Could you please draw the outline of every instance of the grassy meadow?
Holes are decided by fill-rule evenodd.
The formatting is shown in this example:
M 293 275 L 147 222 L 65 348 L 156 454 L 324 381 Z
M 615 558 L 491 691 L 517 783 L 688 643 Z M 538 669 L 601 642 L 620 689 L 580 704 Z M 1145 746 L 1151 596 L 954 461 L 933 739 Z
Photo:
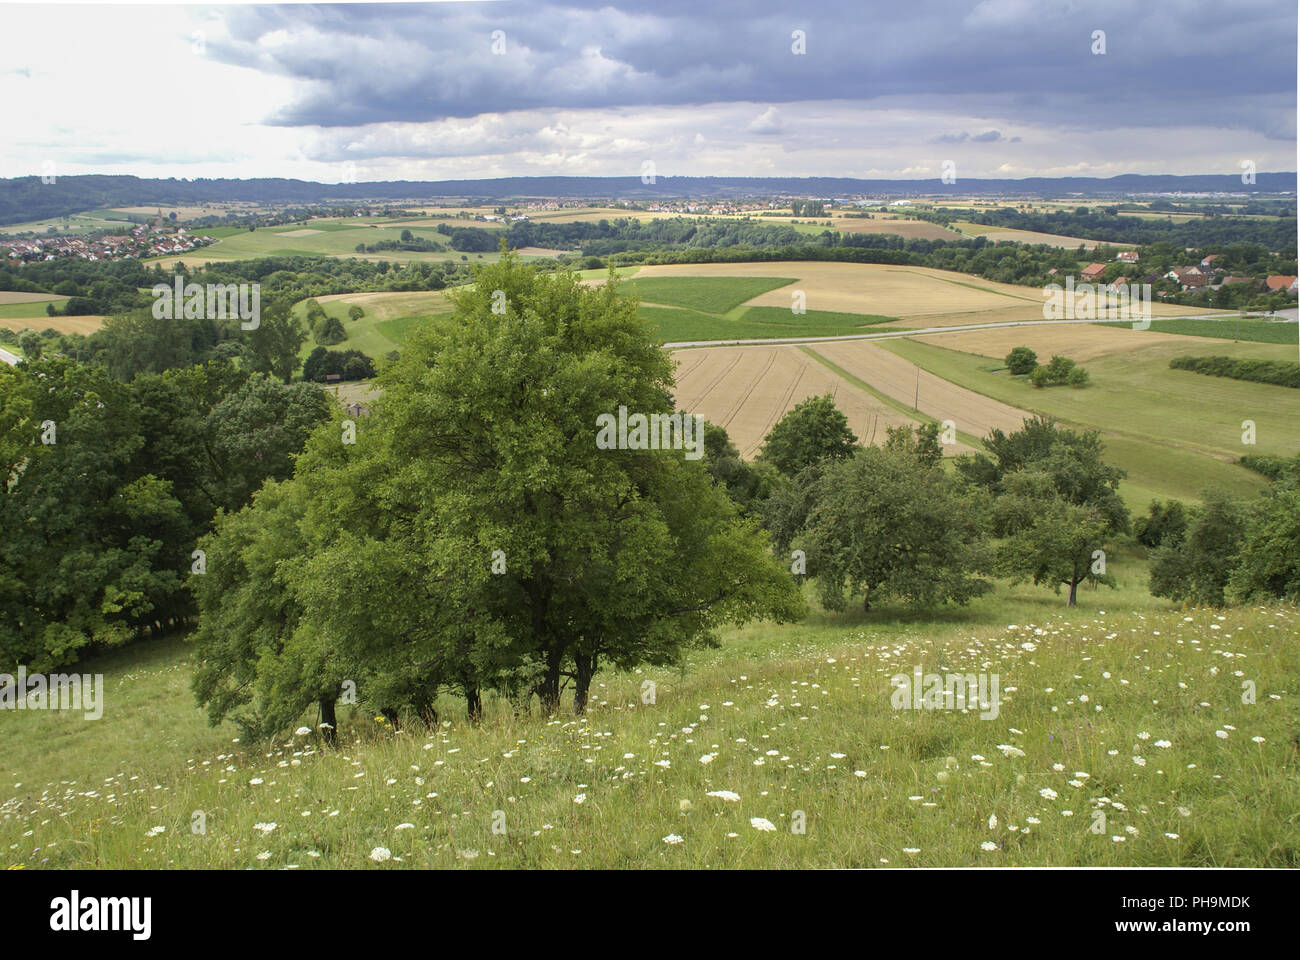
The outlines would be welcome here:
M 191 653 L 182 637 L 108 654 L 79 668 L 107 678 L 103 719 L 53 712 L 10 713 L 0 728 L 0 859 L 7 868 L 225 868 L 739 868 L 1066 865 L 1300 866 L 1300 782 L 1294 776 L 1300 730 L 1292 705 L 1300 655 L 1293 641 L 1300 612 L 1292 607 L 1182 612 L 1145 594 L 1145 567 L 1138 557 L 1116 557 L 1119 590 L 1085 590 L 1073 611 L 1048 589 L 1006 586 L 964 609 L 815 613 L 799 625 L 758 624 L 724 632 L 720 648 L 695 650 L 681 669 L 601 673 L 586 717 L 518 717 L 493 700 L 480 727 L 467 725 L 460 702 L 446 700 L 437 729 L 413 722 L 396 731 L 355 708 L 342 708 L 339 749 L 326 750 L 310 734 L 284 735 L 270 745 L 242 743 L 235 727 L 209 728 L 188 692 Z M 1000 676 L 1000 712 L 894 709 L 891 676 L 923 672 L 989 672 Z M 1255 703 L 1243 703 L 1244 681 L 1255 684 Z
M 1195 499 L 1207 487 L 1217 487 L 1242 497 L 1263 489 L 1267 481 L 1233 461 L 1247 454 L 1288 456 L 1300 449 L 1300 407 L 1292 389 L 1238 381 L 1223 386 L 1214 378 L 1168 368 L 1169 359 L 1177 354 L 1223 354 L 1285 360 L 1286 348 L 1270 344 L 1208 342 L 1182 338 L 1088 359 L 1091 384 L 1082 390 L 1065 387 L 1034 389 L 1024 377 L 1011 377 L 997 360 L 909 339 L 885 341 L 880 346 L 947 380 L 1016 407 L 1101 431 L 1107 444 L 1108 459 L 1130 473 L 1124 492 L 1131 506 L 1140 506 L 1156 496 Z M 1255 421 L 1255 445 L 1243 444 L 1243 420 Z

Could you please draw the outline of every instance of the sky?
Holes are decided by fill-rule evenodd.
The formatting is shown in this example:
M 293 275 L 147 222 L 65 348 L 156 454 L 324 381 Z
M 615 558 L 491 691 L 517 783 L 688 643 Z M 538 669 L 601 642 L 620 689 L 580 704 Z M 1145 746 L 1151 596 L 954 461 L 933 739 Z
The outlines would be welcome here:
M 1238 173 L 1247 159 L 1261 172 L 1296 170 L 1297 6 L 1294 0 L 867 0 L 685 0 L 496 2 L 307 5 L 96 5 L 0 3 L 0 175 L 108 173 L 156 177 L 287 177 L 325 182 L 543 176 L 640 176 L 650 163 L 657 176 L 828 176 L 911 179 L 939 177 L 949 161 L 958 178 Z

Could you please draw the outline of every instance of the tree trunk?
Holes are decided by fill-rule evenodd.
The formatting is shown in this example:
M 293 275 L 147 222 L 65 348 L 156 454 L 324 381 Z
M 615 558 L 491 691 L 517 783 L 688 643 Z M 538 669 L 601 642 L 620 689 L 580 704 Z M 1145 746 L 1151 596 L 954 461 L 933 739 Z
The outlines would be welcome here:
M 396 731 L 399 727 L 399 719 L 398 712 L 392 708 L 382 708 L 379 713 L 392 725 L 393 730 Z
M 546 671 L 542 679 L 534 689 L 539 698 L 541 710 L 544 716 L 552 716 L 558 711 L 560 698 L 560 656 L 553 656 L 548 651 L 548 661 Z
M 1068 603 L 1068 607 L 1072 607 L 1076 606 L 1077 588 L 1079 580 L 1072 580 L 1070 584 L 1070 589 Z
M 465 692 L 467 704 L 467 711 L 468 719 L 471 724 L 478 724 L 482 718 L 482 702 L 480 690 L 476 687 L 468 687 Z
M 589 687 L 597 668 L 598 654 L 575 656 L 576 673 L 575 686 L 574 709 L 575 715 L 583 715 L 587 706 Z
M 322 699 L 318 701 L 321 724 L 320 728 L 324 742 L 329 746 L 335 746 L 337 742 L 337 732 L 336 703 L 334 699 Z

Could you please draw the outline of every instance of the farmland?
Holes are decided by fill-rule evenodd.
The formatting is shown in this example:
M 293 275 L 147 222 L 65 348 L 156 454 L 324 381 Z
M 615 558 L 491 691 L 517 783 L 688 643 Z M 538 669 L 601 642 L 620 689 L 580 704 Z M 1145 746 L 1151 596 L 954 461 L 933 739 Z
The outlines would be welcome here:
M 744 458 L 753 458 L 773 425 L 796 404 L 808 397 L 832 393 L 838 408 L 846 415 L 851 429 L 865 442 L 883 442 L 887 428 L 915 422 L 885 403 L 835 373 L 793 345 L 763 347 L 724 347 L 674 351 L 674 358 L 678 361 L 676 401 L 681 410 L 704 415 L 709 423 L 725 428 Z

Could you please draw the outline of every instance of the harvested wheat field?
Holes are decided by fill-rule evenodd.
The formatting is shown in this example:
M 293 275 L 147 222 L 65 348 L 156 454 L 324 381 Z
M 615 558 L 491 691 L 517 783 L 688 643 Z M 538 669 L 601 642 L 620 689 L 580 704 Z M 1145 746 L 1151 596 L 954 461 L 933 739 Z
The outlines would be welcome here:
M 770 428 L 802 399 L 830 393 L 862 443 L 883 443 L 887 428 L 914 422 L 838 375 L 792 345 L 685 349 L 672 353 L 678 362 L 676 401 L 682 411 L 704 415 L 708 422 L 725 428 L 744 459 L 755 457 Z
M 960 234 L 956 231 L 947 229 L 938 224 L 920 220 L 879 218 L 835 217 L 832 221 L 835 230 L 842 233 L 889 234 L 898 235 L 909 239 L 914 238 L 951 240 L 959 238 Z
M 723 264 L 678 264 L 643 267 L 634 275 L 638 278 L 683 276 L 798 277 L 795 283 L 753 298 L 744 305 L 790 307 L 792 292 L 797 289 L 806 293 L 806 310 L 911 317 L 1034 305 L 1041 316 L 1042 292 L 1034 288 L 997 283 L 964 274 L 927 268 L 902 267 L 890 265 L 829 262 L 764 262 Z
M 41 302 L 64 299 L 63 295 L 20 291 L 0 291 L 0 305 L 6 305 Z
M 87 316 L 49 316 L 18 318 L 0 318 L 0 327 L 18 331 L 30 329 L 40 332 L 51 328 L 61 334 L 89 334 L 99 329 L 107 318 L 103 316 L 89 315 Z
M 295 238 L 316 235 L 326 231 L 312 228 L 302 228 L 289 231 L 278 232 L 277 236 Z
M 1077 361 L 1085 361 L 1112 354 L 1125 352 L 1159 343 L 1211 343 L 1204 338 L 1089 324 L 1058 324 L 1009 327 L 917 336 L 916 340 L 1001 360 L 1016 346 L 1028 346 L 1045 362 L 1054 354 L 1061 354 Z
M 962 387 L 922 370 L 903 358 L 867 341 L 848 341 L 833 343 L 820 343 L 808 348 L 892 399 L 912 407 L 915 398 L 920 412 L 940 421 L 951 420 L 958 431 L 982 439 L 994 428 L 1009 432 L 1019 429 L 1028 413 Z

